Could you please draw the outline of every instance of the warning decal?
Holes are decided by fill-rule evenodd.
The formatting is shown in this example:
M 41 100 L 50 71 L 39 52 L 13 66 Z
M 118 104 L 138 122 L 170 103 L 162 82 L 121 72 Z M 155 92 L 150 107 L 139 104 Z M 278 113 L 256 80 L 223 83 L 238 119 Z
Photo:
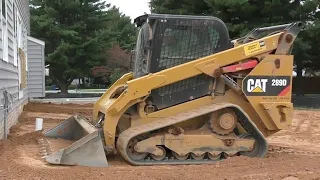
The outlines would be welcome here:
M 290 90 L 290 80 L 291 80 L 290 76 L 249 76 L 244 79 L 243 84 L 243 92 L 244 92 L 246 96 L 285 96 Z
M 248 45 L 244 47 L 244 49 L 246 56 L 251 56 L 249 55 L 255 54 L 266 49 L 265 43 L 264 41 L 260 41 L 260 42 L 253 43 Z

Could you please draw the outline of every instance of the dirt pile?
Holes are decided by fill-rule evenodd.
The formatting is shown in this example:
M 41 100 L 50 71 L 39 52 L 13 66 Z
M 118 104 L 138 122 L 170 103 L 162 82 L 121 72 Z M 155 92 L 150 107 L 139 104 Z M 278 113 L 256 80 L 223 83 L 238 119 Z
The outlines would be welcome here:
M 312 153 L 320 153 L 320 111 L 314 110 L 295 110 L 294 113 L 294 118 L 291 127 L 287 130 L 283 130 L 268 138 L 269 143 L 275 145 L 279 146 L 293 149 L 297 152 Z
M 181 179 L 188 180 L 210 179 L 217 180 L 247 180 L 252 179 L 265 180 L 269 179 L 282 180 L 301 180 L 320 179 L 320 150 L 319 146 L 320 132 L 320 112 L 303 110 L 295 111 L 294 115 L 293 124 L 288 130 L 284 130 L 268 138 L 270 145 L 270 150 L 265 158 L 232 157 L 226 160 L 209 165 L 156 166 L 131 166 L 119 156 L 111 156 L 107 158 L 111 167 L 105 168 L 96 168 L 72 166 L 58 166 L 48 165 L 43 159 L 39 147 L 41 143 L 41 134 L 34 132 L 35 124 L 35 118 L 40 117 L 44 118 L 44 129 L 52 127 L 62 120 L 75 113 L 83 112 L 90 117 L 93 105 L 73 105 L 37 104 L 33 103 L 27 105 L 24 112 L 20 117 L 19 124 L 11 129 L 11 133 L 8 140 L 0 141 L 0 179 L 100 179 L 125 180 L 129 179 L 150 180 L 177 180 Z M 60 146 L 67 146 L 71 142 L 66 142 L 56 141 Z M 51 141 L 55 144 L 55 140 Z
M 9 150 L 12 148 L 16 148 L 16 146 L 21 146 L 33 144 L 33 145 L 38 144 L 38 141 L 41 136 L 42 138 L 42 134 L 39 130 L 38 132 L 32 132 L 26 133 L 22 135 L 17 134 L 13 133 L 9 135 L 7 140 L 4 140 L 0 141 L 0 154 L 4 154 L 4 150 Z
M 43 118 L 44 122 L 51 123 L 58 123 L 68 118 L 74 114 L 64 114 L 46 113 L 39 113 L 24 111 L 26 112 L 21 113 L 19 117 L 19 123 L 22 124 L 27 124 L 31 125 L 35 124 L 36 117 L 37 118 Z
M 25 106 L 24 107 L 24 111 L 27 112 L 46 113 L 65 114 L 81 114 L 85 116 L 90 116 L 91 118 L 93 108 L 93 104 L 61 104 L 43 103 L 29 103 Z

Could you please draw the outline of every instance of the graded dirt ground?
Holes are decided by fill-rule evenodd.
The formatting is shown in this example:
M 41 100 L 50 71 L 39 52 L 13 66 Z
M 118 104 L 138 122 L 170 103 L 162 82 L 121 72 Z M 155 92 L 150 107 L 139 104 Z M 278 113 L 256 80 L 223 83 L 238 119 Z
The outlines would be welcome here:
M 264 159 L 259 158 L 233 157 L 217 163 L 209 165 L 157 166 L 142 166 L 140 167 L 128 165 L 120 156 L 107 157 L 111 166 L 107 168 L 100 168 L 60 166 L 55 166 L 49 165 L 41 158 L 42 154 L 40 150 L 40 146 L 41 134 L 34 132 L 35 126 L 35 118 L 40 117 L 44 119 L 43 129 L 50 128 L 72 115 L 78 113 L 90 118 L 92 112 L 93 104 L 80 105 L 76 104 L 44 104 L 30 103 L 24 107 L 24 111 L 19 118 L 19 123 L 10 129 L 9 139 L 0 141 L 0 179 L 96 179 L 127 180 L 131 179 L 144 180 L 165 180 L 169 179 L 178 180 L 190 180 L 215 179 L 219 180 L 232 179 L 284 179 L 288 180 L 301 179 L 320 179 L 320 111 L 312 110 L 295 110 L 293 122 L 292 126 L 287 130 L 281 131 L 268 139 L 270 147 L 267 155 Z M 52 141 L 54 147 L 59 148 L 71 143 L 67 141 Z

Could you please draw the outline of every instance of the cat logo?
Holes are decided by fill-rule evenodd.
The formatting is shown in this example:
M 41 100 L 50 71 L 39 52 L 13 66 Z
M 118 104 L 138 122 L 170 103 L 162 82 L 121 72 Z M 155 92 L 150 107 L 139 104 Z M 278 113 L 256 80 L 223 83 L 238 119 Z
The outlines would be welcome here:
M 247 84 L 247 91 L 250 92 L 255 93 L 259 93 L 266 92 L 266 88 L 268 80 L 269 79 L 248 79 Z

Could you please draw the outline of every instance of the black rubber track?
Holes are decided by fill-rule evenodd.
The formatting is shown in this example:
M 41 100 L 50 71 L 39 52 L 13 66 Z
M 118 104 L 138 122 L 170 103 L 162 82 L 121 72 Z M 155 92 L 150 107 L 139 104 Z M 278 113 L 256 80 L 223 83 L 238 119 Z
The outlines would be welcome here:
M 256 139 L 255 148 L 253 152 L 248 156 L 253 157 L 262 157 L 266 154 L 268 145 L 266 140 L 262 134 L 255 125 L 249 118 L 245 113 L 243 113 L 240 107 L 236 105 L 227 103 L 222 103 L 220 104 L 214 104 L 203 106 L 199 108 L 172 116 L 165 118 L 159 119 L 147 124 L 135 127 L 130 128 L 126 130 L 120 134 L 117 140 L 117 148 L 119 152 L 123 158 L 133 165 L 163 165 L 186 164 L 201 164 L 214 163 L 218 160 L 212 160 L 206 157 L 202 160 L 195 160 L 189 157 L 188 159 L 184 160 L 179 160 L 167 157 L 161 161 L 157 161 L 147 157 L 145 159 L 137 161 L 131 159 L 128 155 L 126 150 L 128 144 L 130 140 L 140 135 L 178 123 L 182 122 L 186 120 L 206 114 L 211 113 L 215 111 L 229 107 L 234 109 L 238 115 L 239 121 L 243 126 L 248 133 Z

